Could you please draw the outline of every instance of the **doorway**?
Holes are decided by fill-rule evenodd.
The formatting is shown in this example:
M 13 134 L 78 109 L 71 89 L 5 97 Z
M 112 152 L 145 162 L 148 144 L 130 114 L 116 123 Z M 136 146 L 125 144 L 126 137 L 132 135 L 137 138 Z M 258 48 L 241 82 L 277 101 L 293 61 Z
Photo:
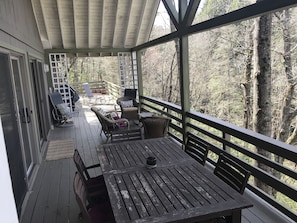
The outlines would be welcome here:
M 41 62 L 35 59 L 31 59 L 30 62 L 30 67 L 31 82 L 33 98 L 34 105 L 36 113 L 37 123 L 38 131 L 37 129 L 38 135 L 39 147 L 41 151 L 41 149 L 47 138 L 46 129 L 48 129 L 47 124 L 44 117 L 47 117 L 45 107 L 46 109 L 46 97 L 44 89 L 45 89 L 45 82 L 43 74 L 43 66 Z
M 0 88 L 0 113 L 2 121 L 3 130 L 8 160 L 14 195 L 15 201 L 17 208 L 18 214 L 20 214 L 22 205 L 25 195 L 27 191 L 27 186 L 25 166 L 24 159 L 23 160 L 22 141 L 20 135 L 18 120 L 18 114 L 16 108 L 16 101 L 14 95 L 13 87 L 12 75 L 10 75 L 11 71 L 11 65 L 9 57 L 9 54 L 0 52 L 0 71 L 1 75 Z
M 11 66 L 13 77 L 15 97 L 16 97 L 17 111 L 19 115 L 19 125 L 21 136 L 23 149 L 23 153 L 27 177 L 28 179 L 32 170 L 34 162 L 33 152 L 36 151 L 36 138 L 33 124 L 32 115 L 32 108 L 30 107 L 29 86 L 27 79 L 23 74 L 24 70 L 22 62 L 21 57 L 11 56 Z

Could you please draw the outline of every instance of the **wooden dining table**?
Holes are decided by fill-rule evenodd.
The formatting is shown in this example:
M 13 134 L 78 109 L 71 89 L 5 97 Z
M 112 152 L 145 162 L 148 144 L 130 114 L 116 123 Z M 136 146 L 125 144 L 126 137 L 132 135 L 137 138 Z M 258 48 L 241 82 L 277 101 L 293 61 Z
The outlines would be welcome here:
M 98 154 L 103 174 L 114 216 L 117 223 L 126 223 L 130 222 L 139 223 L 168 222 L 204 222 L 224 216 L 230 217 L 233 223 L 241 223 L 241 210 L 245 208 L 252 207 L 252 204 L 236 191 L 226 184 L 213 174 L 213 172 L 203 166 L 184 152 L 179 144 L 170 138 L 156 138 L 150 139 L 131 141 L 115 144 L 107 144 L 103 145 L 98 148 Z M 157 161 L 156 168 L 148 168 L 146 161 L 147 157 L 155 157 Z

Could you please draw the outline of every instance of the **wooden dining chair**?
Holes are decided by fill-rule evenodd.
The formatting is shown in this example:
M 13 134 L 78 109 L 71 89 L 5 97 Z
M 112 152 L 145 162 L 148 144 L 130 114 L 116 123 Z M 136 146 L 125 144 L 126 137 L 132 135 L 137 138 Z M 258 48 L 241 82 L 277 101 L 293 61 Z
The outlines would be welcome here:
M 96 201 L 98 197 L 102 197 L 102 198 L 107 196 L 107 192 L 106 187 L 104 181 L 103 175 L 99 175 L 94 177 L 91 177 L 88 171 L 89 170 L 95 168 L 100 167 L 100 164 L 90 165 L 92 166 L 86 166 L 83 161 L 77 149 L 75 149 L 73 157 L 74 162 L 76 166 L 77 170 L 80 174 L 85 185 L 89 195 L 89 199 L 90 203 L 92 202 L 96 202 Z
M 103 185 L 104 185 L 104 180 L 103 175 L 99 175 L 94 177 L 91 177 L 89 172 L 88 170 L 95 168 L 100 167 L 100 163 L 89 166 L 86 166 L 79 153 L 77 149 L 75 149 L 74 152 L 73 156 L 73 160 L 77 169 L 81 175 L 87 188 L 90 189 L 95 187 L 99 187 Z
M 191 134 L 188 134 L 187 141 L 185 147 L 185 152 L 188 154 L 197 161 L 203 165 L 205 165 L 205 164 L 207 157 L 209 151 L 210 145 L 209 145 L 205 143 L 198 137 Z
M 77 202 L 81 211 L 81 215 L 87 222 L 92 223 L 111 223 L 115 222 L 109 200 L 105 200 L 101 202 L 95 203 L 91 205 L 90 206 L 87 198 L 88 196 L 87 190 L 85 186 L 84 181 L 81 175 L 77 172 L 76 171 L 73 182 L 73 187 L 76 199 Z
M 248 181 L 250 174 L 251 173 L 233 160 L 226 156 L 225 154 L 221 153 L 219 156 L 218 162 L 217 162 L 214 170 L 214 174 L 218 176 L 220 178 L 226 183 L 241 194 L 243 194 L 244 191 Z

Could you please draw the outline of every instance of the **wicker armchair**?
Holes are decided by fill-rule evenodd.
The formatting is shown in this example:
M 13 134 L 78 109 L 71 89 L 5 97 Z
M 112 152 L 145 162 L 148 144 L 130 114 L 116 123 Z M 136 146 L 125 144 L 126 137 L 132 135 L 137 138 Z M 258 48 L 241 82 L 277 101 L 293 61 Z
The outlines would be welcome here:
M 113 119 L 108 117 L 101 113 L 99 109 L 95 107 L 91 107 L 91 109 L 96 115 L 102 127 L 102 131 L 103 131 L 107 139 L 106 142 L 110 141 L 113 142 L 120 142 L 129 140 L 133 140 L 142 139 L 141 130 L 139 126 L 135 125 L 130 125 L 129 120 L 121 118 L 117 119 Z
M 168 130 L 171 119 L 168 118 L 163 116 L 154 116 L 150 117 L 142 118 L 141 121 L 143 123 L 144 131 L 144 138 L 151 138 L 166 137 L 168 134 Z
M 138 103 L 134 98 L 127 96 L 122 97 L 117 99 L 117 104 L 120 106 L 121 110 L 121 118 L 125 118 L 129 120 L 137 120 L 139 119 L 138 112 L 139 114 Z

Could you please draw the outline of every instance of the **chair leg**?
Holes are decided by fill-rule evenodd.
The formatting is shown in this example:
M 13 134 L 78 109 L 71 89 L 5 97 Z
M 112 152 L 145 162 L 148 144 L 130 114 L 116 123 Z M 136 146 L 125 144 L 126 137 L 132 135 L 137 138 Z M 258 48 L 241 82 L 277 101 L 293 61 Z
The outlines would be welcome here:
M 83 219 L 83 215 L 81 211 L 78 215 L 78 217 L 81 221 Z

